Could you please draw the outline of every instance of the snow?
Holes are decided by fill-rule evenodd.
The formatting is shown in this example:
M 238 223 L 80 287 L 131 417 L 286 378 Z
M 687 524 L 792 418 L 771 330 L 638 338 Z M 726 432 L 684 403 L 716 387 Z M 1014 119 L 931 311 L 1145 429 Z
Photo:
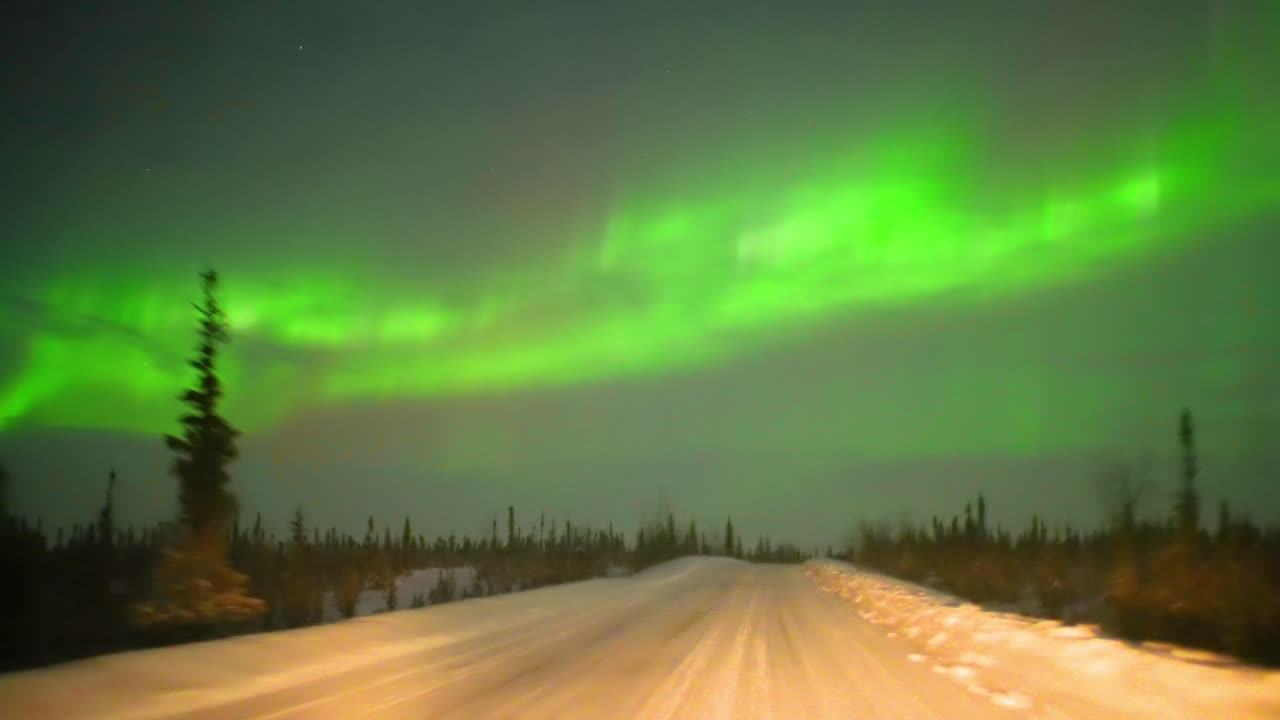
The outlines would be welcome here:
M 451 568 L 426 568 L 411 570 L 395 579 L 397 610 L 410 608 L 416 595 L 421 595 L 424 601 L 430 604 L 428 597 L 442 575 L 454 578 L 454 600 L 461 598 L 464 591 L 473 583 L 476 573 L 475 568 L 468 566 Z M 389 590 L 366 588 L 357 597 L 354 617 L 364 617 L 386 612 Z M 328 590 L 323 599 L 322 622 L 329 623 L 343 619 L 334 594 Z
M 171 717 L 210 719 L 391 718 L 762 718 L 935 720 L 942 718 L 1089 720 L 1212 718 L 1251 720 L 1280 717 L 1280 673 L 1185 658 L 1177 649 L 1132 647 L 1090 631 L 981 609 L 944 594 L 834 562 L 811 562 L 804 566 L 754 565 L 724 558 L 685 558 L 623 578 L 605 578 L 510 594 L 377 614 L 301 629 L 109 656 L 0 677 L 0 717 L 129 720 Z M 403 576 L 396 586 L 403 607 L 434 584 L 438 569 Z M 378 594 L 360 607 L 379 609 Z
M 411 608 L 415 597 L 420 595 L 427 605 L 432 604 L 429 596 L 442 576 L 451 577 L 454 582 L 452 600 L 460 600 L 475 581 L 477 570 L 469 565 L 447 568 L 423 568 L 408 571 L 395 579 L 397 610 Z M 354 617 L 364 617 L 386 612 L 389 590 L 384 589 L 366 588 L 357 596 Z M 334 594 L 328 590 L 323 599 L 322 623 L 335 622 L 343 619 Z M 605 577 L 618 578 L 629 576 L 632 572 L 628 567 L 612 566 L 606 569 Z M 515 591 L 522 590 L 517 582 Z
M 1019 708 L 1041 707 L 1051 717 L 1230 718 L 1234 720 L 1280 717 L 1280 672 L 1254 668 L 1212 653 L 1153 643 L 1131 643 L 1104 636 L 1096 625 L 1073 625 L 984 609 L 940 591 L 832 560 L 808 562 L 805 570 L 826 590 L 850 603 L 864 619 L 912 638 L 911 660 L 924 664 L 998 704 Z

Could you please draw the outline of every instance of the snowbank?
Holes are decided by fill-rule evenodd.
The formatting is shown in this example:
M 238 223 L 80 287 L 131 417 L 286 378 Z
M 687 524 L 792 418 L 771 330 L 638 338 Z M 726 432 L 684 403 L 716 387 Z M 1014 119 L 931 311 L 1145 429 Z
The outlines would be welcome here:
M 1102 636 L 1096 626 L 1068 626 L 1058 622 L 987 610 L 939 591 L 832 560 L 806 562 L 805 571 L 825 590 L 851 603 L 864 619 L 917 646 L 910 659 L 931 665 L 934 671 L 948 676 L 976 694 L 991 696 L 1004 706 L 1040 709 L 1039 717 L 1056 717 L 1048 708 L 1055 708 L 1074 717 L 1099 716 L 1098 710 L 1148 720 L 1182 718 L 1229 718 L 1233 720 L 1280 718 L 1280 672 L 1257 669 L 1211 653 L 1148 643 L 1136 644 Z M 1090 688 L 1087 697 L 1081 698 L 1081 687 Z

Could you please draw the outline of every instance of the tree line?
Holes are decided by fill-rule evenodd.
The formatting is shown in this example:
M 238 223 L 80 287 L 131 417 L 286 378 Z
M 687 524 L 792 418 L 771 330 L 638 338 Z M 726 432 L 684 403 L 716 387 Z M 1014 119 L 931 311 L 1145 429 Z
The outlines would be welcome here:
M 1141 503 L 1153 484 L 1129 463 L 1115 462 L 1100 466 L 1095 479 L 1107 508 L 1108 522 L 1098 530 L 1083 532 L 1068 525 L 1052 528 L 1036 515 L 1020 531 L 988 526 L 986 500 L 980 495 L 947 521 L 933 516 L 927 526 L 862 524 L 843 557 L 896 576 L 936 586 L 973 601 L 1071 622 L 1089 622 L 1118 637 L 1175 643 L 1214 650 L 1265 663 L 1280 663 L 1280 527 L 1262 527 L 1222 502 L 1212 527 L 1202 519 L 1203 500 L 1197 485 L 1199 467 L 1192 414 L 1184 410 L 1179 419 L 1180 475 L 1165 518 L 1142 518 Z
M 517 526 L 515 508 L 508 508 L 508 526 L 500 533 L 496 517 L 490 532 L 479 537 L 454 534 L 432 537 L 416 529 L 408 515 L 393 527 L 368 517 L 363 535 L 311 525 L 301 507 L 294 511 L 283 536 L 266 528 L 260 513 L 249 522 L 233 521 L 224 538 L 227 567 L 235 568 L 243 579 L 243 596 L 259 601 L 253 613 L 225 603 L 220 612 L 200 611 L 201 593 L 173 594 L 172 617 L 139 616 L 138 609 L 153 600 L 158 579 L 174 581 L 169 573 L 184 530 L 176 521 L 142 528 L 115 526 L 110 491 L 97 520 L 49 533 L 40 524 L 9 514 L 0 519 L 0 543 L 4 576 L 18 580 L 17 591 L 0 595 L 0 671 L 26 668 L 111 652 L 181 643 L 248 633 L 304 627 L 355 615 L 362 593 L 377 595 L 377 612 L 426 606 L 635 571 L 685 555 L 725 555 L 757 562 L 799 562 L 810 556 L 787 544 L 775 546 L 763 537 L 745 553 L 729 519 L 725 536 L 714 532 L 711 539 L 690 520 L 683 535 L 670 531 L 677 525 L 674 514 L 629 536 L 611 526 L 599 529 L 542 515 L 527 526 Z M 427 593 L 408 598 L 391 590 L 404 574 L 420 568 L 440 568 L 439 579 Z

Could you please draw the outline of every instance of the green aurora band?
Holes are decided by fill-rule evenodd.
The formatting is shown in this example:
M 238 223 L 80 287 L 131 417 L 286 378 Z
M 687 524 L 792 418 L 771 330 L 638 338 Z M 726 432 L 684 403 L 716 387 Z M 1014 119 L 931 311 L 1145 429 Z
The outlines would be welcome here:
M 950 303 L 999 300 L 1116 271 L 1187 246 L 1214 231 L 1280 208 L 1280 181 L 1252 176 L 1258 133 L 1272 124 L 1219 108 L 1152 137 L 1118 137 L 1084 160 L 1060 163 L 1042 157 L 1005 177 L 983 166 L 995 140 L 966 131 L 884 133 L 872 141 L 843 143 L 847 151 L 790 172 L 785 181 L 749 173 L 700 197 L 662 198 L 651 192 L 618 200 L 602 229 L 584 234 L 567 254 L 475 283 L 463 299 L 436 297 L 427 289 L 382 283 L 372 261 L 326 272 L 287 261 L 224 273 L 223 301 L 235 335 L 223 362 L 230 416 L 249 432 L 265 429 L 310 406 L 397 397 L 428 397 L 586 382 L 705 365 L 739 354 L 788 328 L 934 300 Z M 192 342 L 197 268 L 71 268 L 22 290 L 54 320 L 26 329 L 18 313 L 0 314 L 6 335 L 25 339 L 19 372 L 0 381 L 0 430 L 21 426 L 108 428 L 157 434 L 173 427 L 177 392 L 191 379 L 185 360 Z

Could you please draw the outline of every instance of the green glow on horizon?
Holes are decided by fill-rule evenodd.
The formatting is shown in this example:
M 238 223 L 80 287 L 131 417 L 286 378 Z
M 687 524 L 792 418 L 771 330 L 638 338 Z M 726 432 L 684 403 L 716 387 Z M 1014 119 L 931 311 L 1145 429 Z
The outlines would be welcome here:
M 229 387 L 227 416 L 249 432 L 272 426 L 289 413 L 319 404 L 392 397 L 419 397 L 583 382 L 702 365 L 742 353 L 780 329 L 819 319 L 843 319 L 891 306 L 922 304 L 946 292 L 949 301 L 1011 298 L 1047 286 L 1084 280 L 1184 246 L 1206 232 L 1280 207 L 1280 189 L 1275 183 L 1241 186 L 1230 181 L 1248 149 L 1220 128 L 1231 124 L 1222 119 L 1185 125 L 1143 160 L 1098 161 L 1083 180 L 998 184 L 981 167 L 982 144 L 966 133 L 890 137 L 863 143 L 805 169 L 780 190 L 750 181 L 728 182 L 699 197 L 629 196 L 621 199 L 602 229 L 560 261 L 518 269 L 496 288 L 478 282 L 465 300 L 435 298 L 431 288 L 383 288 L 372 268 L 281 264 L 239 273 L 226 268 L 223 299 L 235 337 L 222 369 Z M 0 383 L 0 429 L 22 423 L 163 432 L 179 411 L 176 397 L 192 376 L 185 363 L 194 339 L 192 310 L 198 268 L 134 269 L 70 269 L 28 291 L 75 327 L 30 332 L 19 372 Z M 300 364 L 270 353 L 283 349 L 306 353 Z M 254 352 L 267 352 L 267 360 L 246 361 Z

